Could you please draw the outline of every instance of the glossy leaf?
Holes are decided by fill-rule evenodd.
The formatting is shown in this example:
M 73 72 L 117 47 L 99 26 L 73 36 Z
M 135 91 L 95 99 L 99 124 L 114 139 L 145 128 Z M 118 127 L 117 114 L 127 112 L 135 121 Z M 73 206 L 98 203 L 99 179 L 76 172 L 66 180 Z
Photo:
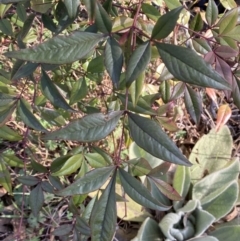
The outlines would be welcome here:
M 184 99 L 185 105 L 187 110 L 191 117 L 197 125 L 198 124 L 199 124 L 202 112 L 202 100 L 199 93 L 198 92 L 193 90 L 191 87 L 187 86 L 185 90 Z
M 63 176 L 71 174 L 74 172 L 76 172 L 79 167 L 81 166 L 83 158 L 83 156 L 82 154 L 78 154 L 73 156 L 68 159 L 67 160 L 61 167 L 58 171 L 52 173 L 52 176 Z
M 40 179 L 39 179 L 36 177 L 28 175 L 24 176 L 21 176 L 17 177 L 17 180 L 21 183 L 28 186 L 34 186 L 38 184 L 39 182 L 40 184 Z
M 13 35 L 12 25 L 10 21 L 7 19 L 0 19 L 0 29 L 3 34 L 11 36 Z
M 125 192 L 135 201 L 141 205 L 145 207 L 150 208 L 155 210 L 164 211 L 169 209 L 170 207 L 164 205 L 159 202 L 153 198 L 151 194 L 146 187 L 142 185 L 142 184 L 129 174 L 125 171 L 123 169 L 119 168 L 119 174 L 122 186 L 123 186 Z
M 129 122 L 130 134 L 133 140 L 142 148 L 154 156 L 155 156 L 166 161 L 182 165 L 190 166 L 190 162 L 186 159 L 176 146 L 162 130 L 160 126 L 154 121 L 147 118 L 130 113 L 128 113 L 129 119 L 128 117 Z
M 31 161 L 31 165 L 33 169 L 34 170 L 38 172 L 39 173 L 48 173 L 48 169 L 44 166 L 38 162 L 32 159 Z
M 177 46 L 169 44 L 158 43 L 157 46 L 158 50 L 163 61 L 168 69 L 174 76 L 176 78 L 183 81 L 188 83 L 205 87 L 210 87 L 218 89 L 229 89 L 228 83 L 215 71 L 199 56 L 195 52 L 190 49 Z
M 36 15 L 34 14 L 30 14 L 27 18 L 25 22 L 24 23 L 23 27 L 20 32 L 19 36 L 21 39 L 22 40 L 26 37 L 30 30 L 33 25 L 33 21 L 34 21 Z
M 151 167 L 148 161 L 143 158 L 134 158 L 136 159 L 132 159 L 128 161 L 128 164 L 132 175 L 135 176 L 143 176 L 148 174 L 152 168 Z
M 209 52 L 213 51 L 212 50 L 210 46 L 206 40 L 204 39 L 196 38 L 194 39 L 193 40 L 193 46 L 196 51 L 200 53 L 205 55 L 206 54 Z
M 4 109 L 0 111 L 0 126 L 2 126 L 10 119 L 12 115 L 14 110 L 15 110 L 16 106 L 14 103 L 10 105 L 5 106 L 7 107 L 5 108 Z
M 104 51 L 105 56 L 104 61 L 106 68 L 115 88 L 117 89 L 119 85 L 120 78 L 123 64 L 123 53 L 121 48 L 119 44 L 113 37 L 109 37 L 107 40 L 105 48 L 105 53 Z
M 100 1 L 96 1 L 95 17 L 95 21 L 99 31 L 103 33 L 110 33 L 112 29 L 112 23 L 110 18 L 108 14 L 103 7 L 101 3 L 98 2 Z
M 79 31 L 74 31 L 71 35 L 67 36 L 57 36 L 51 39 L 32 48 L 24 49 L 18 51 L 14 51 L 5 53 L 7 57 L 25 60 L 40 63 L 58 64 L 62 64 L 71 63 L 77 60 L 84 58 L 88 53 L 94 49 L 98 42 L 103 39 L 103 35 L 101 34 L 92 33 Z
M 114 236 L 116 229 L 117 214 L 116 205 L 115 185 L 116 181 L 116 169 L 115 172 L 112 177 L 108 185 L 97 202 L 95 203 L 91 216 L 90 220 L 91 234 L 91 240 L 95 241 L 104 240 L 112 240 Z
M 172 118 L 164 117 L 165 116 L 161 117 L 156 117 L 157 120 L 163 128 L 171 132 L 175 132 L 179 130 L 178 125 L 177 127 L 176 121 Z
M 229 10 L 232 9 L 236 8 L 237 6 L 236 2 L 237 4 L 237 2 L 233 0 L 220 0 L 220 2 L 225 8 Z
M 226 124 L 230 118 L 232 114 L 231 108 L 230 108 L 228 104 L 223 104 L 225 105 L 221 105 L 218 110 L 217 114 L 216 127 L 215 126 L 216 130 L 216 131 L 220 131 L 218 130 L 222 128 L 222 126 Z
M 126 73 L 126 86 L 129 87 L 136 78 L 145 70 L 147 66 L 150 61 L 151 57 L 151 46 L 149 41 L 146 42 L 138 46 L 131 56 L 128 63 Z
M 43 191 L 40 184 L 39 184 L 31 191 L 29 199 L 29 204 L 31 208 L 32 212 L 35 217 L 37 217 L 44 203 L 44 196 Z
M 11 177 L 6 165 L 5 164 L 2 157 L 0 157 L 0 184 L 5 188 L 8 193 L 9 191 L 9 194 L 12 194 L 12 184 Z
M 128 101 L 128 110 L 138 113 L 149 115 L 156 115 L 157 113 L 156 111 L 152 109 L 150 104 L 141 97 L 139 97 L 138 101 L 135 107 L 134 105 L 131 97 L 129 94 Z M 121 101 L 124 107 L 126 100 L 126 96 L 118 93 L 117 95 L 118 97 Z M 159 95 L 160 97 L 160 94 Z
M 77 179 L 77 180 L 67 187 L 55 193 L 58 195 L 63 196 L 67 196 L 81 194 L 89 193 L 98 189 L 104 184 L 112 173 L 115 167 L 113 166 L 109 166 L 111 167 L 106 167 L 95 169 L 87 173 L 81 178 Z
M 21 66 L 14 75 L 13 74 L 11 80 L 18 80 L 22 78 L 27 77 L 33 73 L 38 66 L 38 64 L 36 63 L 27 62 L 25 65 L 21 65 Z
M 170 92 L 170 87 L 171 89 L 170 82 L 168 81 L 163 81 L 160 86 L 159 89 L 159 91 L 161 95 L 162 99 L 164 103 L 168 103 L 168 102 L 170 98 L 171 93 Z
M 25 100 L 21 99 L 20 99 L 18 103 L 18 107 L 17 109 L 20 116 L 23 122 L 28 126 L 34 129 L 39 131 L 46 132 L 46 130 L 41 124 L 38 120 L 28 108 L 25 102 Z
M 40 83 L 42 91 L 45 96 L 52 104 L 56 106 L 64 109 L 69 111 L 73 111 L 75 110 L 71 108 L 63 97 L 60 93 L 56 86 L 54 85 L 52 81 L 44 70 L 42 70 L 41 82 Z
M 167 37 L 173 30 L 176 25 L 176 23 L 183 8 L 182 6 L 181 6 L 170 11 L 160 17 L 154 27 L 152 31 L 152 35 L 151 38 L 159 40 Z
M 16 96 L 11 95 L 0 92 L 0 107 L 4 106 L 3 107 L 13 102 L 17 99 Z
M 60 129 L 47 134 L 44 137 L 45 140 L 53 140 L 58 139 L 69 140 L 73 140 L 83 142 L 92 142 L 100 140 L 104 138 L 112 132 L 115 128 L 123 112 L 121 111 L 113 111 L 105 115 L 101 113 L 91 114 L 84 117 L 78 120 L 70 122 L 67 126 Z
M 131 85 L 130 88 L 131 99 L 134 107 L 136 107 L 138 101 L 140 96 L 141 96 L 142 91 L 144 86 L 145 76 L 145 71 L 143 71 Z
M 75 18 L 77 14 L 79 5 L 80 5 L 80 0 L 64 0 L 64 3 L 67 9 L 69 17 L 71 18 Z
M 175 201 L 179 201 L 183 199 L 182 198 L 179 194 L 172 186 L 160 179 L 152 177 L 152 179 L 155 183 L 161 192 L 167 197 L 171 200 Z
M 214 0 L 209 0 L 208 3 L 206 11 L 206 17 L 207 23 L 210 25 L 208 26 L 212 26 L 216 21 L 218 16 L 218 8 Z
M 194 31 L 197 32 L 203 29 L 203 26 L 204 24 L 200 13 L 196 13 L 196 14 L 192 20 L 190 21 L 189 28 Z M 192 32 L 191 35 L 193 34 Z
M 86 79 L 84 76 L 83 78 L 81 78 L 74 83 L 73 87 L 71 92 L 70 99 L 69 103 L 70 105 L 75 103 L 81 100 L 85 97 L 86 97 L 86 96 L 88 92 L 88 88 L 87 84 Z
M 90 24 L 92 24 L 95 18 L 96 2 L 96 0 L 83 0 L 83 1 L 88 13 L 88 17 L 90 22 Z

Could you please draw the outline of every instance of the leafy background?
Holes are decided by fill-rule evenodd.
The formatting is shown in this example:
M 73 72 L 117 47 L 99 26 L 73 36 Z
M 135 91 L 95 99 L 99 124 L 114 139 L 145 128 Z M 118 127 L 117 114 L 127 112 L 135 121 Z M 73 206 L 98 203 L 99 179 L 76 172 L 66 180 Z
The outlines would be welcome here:
M 0 231 L 2 240 L 113 240 L 165 240 L 236 240 L 240 232 L 238 220 L 239 190 L 239 110 L 240 106 L 239 91 L 239 12 L 235 1 L 210 1 L 206 4 L 182 3 L 176 0 L 155 1 L 65 0 L 54 1 L 48 0 L 0 0 L 0 33 L 1 45 L 0 68 L 0 139 L 1 143 L 0 162 L 0 208 L 1 214 Z M 192 227 L 185 231 L 184 226 Z

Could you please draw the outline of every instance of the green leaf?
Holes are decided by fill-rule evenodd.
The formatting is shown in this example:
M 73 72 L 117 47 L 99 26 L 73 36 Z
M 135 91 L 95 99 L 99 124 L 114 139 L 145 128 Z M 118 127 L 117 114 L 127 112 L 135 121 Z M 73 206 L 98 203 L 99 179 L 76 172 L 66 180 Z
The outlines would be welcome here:
M 63 97 L 59 92 L 57 88 L 44 70 L 42 70 L 41 82 L 40 82 L 43 93 L 46 98 L 49 99 L 52 104 L 65 110 L 71 111 L 75 111 L 75 110 L 71 108 Z
M 119 85 L 120 78 L 123 64 L 123 53 L 121 48 L 119 44 L 113 37 L 109 37 L 107 40 L 105 47 L 105 51 L 104 53 L 105 57 L 104 61 L 106 68 L 115 88 L 117 89 Z
M 104 184 L 112 173 L 115 168 L 114 166 L 108 166 L 110 167 L 106 167 L 95 169 L 85 174 L 82 178 L 78 179 L 70 185 L 67 187 L 55 193 L 58 195 L 63 196 L 68 196 L 72 195 L 89 193 L 98 189 Z
M 7 19 L 1 19 L 0 22 L 0 29 L 2 33 L 7 35 L 12 36 L 13 34 L 12 26 L 11 22 Z
M 64 3 L 67 9 L 69 17 L 71 18 L 75 18 L 77 14 L 80 3 L 80 0 L 64 0 Z
M 211 47 L 210 46 L 206 40 L 204 39 L 197 38 L 193 39 L 193 46 L 196 51 L 204 55 L 207 54 L 207 53 L 212 51 Z
M 220 35 L 224 35 L 231 31 L 236 25 L 237 23 L 238 12 L 237 9 L 233 9 L 223 16 L 217 25 L 219 26 L 219 33 Z
M 31 0 L 31 7 L 34 11 L 42 13 L 46 13 L 51 6 L 52 6 L 53 2 L 52 0 Z
M 58 227 L 54 229 L 53 235 L 58 236 L 64 236 L 71 233 L 73 229 L 73 225 L 71 224 L 64 224 L 62 225 L 61 225 Z M 70 1 L 74 1 L 76 0 L 72 0 Z
M 215 236 L 218 241 L 229 241 L 238 240 L 240 235 L 240 226 L 238 225 L 234 225 L 236 226 L 230 226 L 226 227 L 216 228 L 217 229 L 209 233 L 209 235 Z M 202 241 L 204 241 L 203 239 Z
M 26 37 L 30 30 L 33 25 L 33 21 L 34 21 L 36 15 L 34 14 L 30 14 L 24 22 L 23 28 L 21 30 L 19 34 L 20 39 L 22 40 Z
M 154 21 L 157 21 L 161 15 L 160 14 L 159 10 L 158 10 L 153 6 L 152 5 L 147 3 L 143 3 L 141 6 L 143 13 L 149 18 Z
M 196 124 L 199 124 L 201 118 L 202 110 L 202 100 L 200 95 L 199 92 L 195 91 L 190 87 L 187 84 L 184 95 L 184 100 L 186 108 L 192 119 L 193 119 Z
M 8 10 L 12 5 L 13 4 L 6 4 L 7 2 L 5 4 L 7 5 L 1 4 L 0 5 L 0 17 L 3 19 L 5 15 Z M 2 3 L 2 1 L 9 1 L 7 0 L 0 0 L 0 3 Z
M 13 74 L 12 72 L 12 76 L 11 79 L 14 80 L 18 80 L 22 78 L 27 77 L 33 73 L 38 66 L 38 64 L 36 63 L 27 62 L 25 65 L 21 65 L 20 68 Z M 16 64 L 18 62 L 17 60 Z
M 24 5 L 20 2 L 21 3 L 18 3 L 16 8 L 16 12 L 20 20 L 24 22 L 27 18 L 26 9 Z
M 186 159 L 176 146 L 169 138 L 166 134 L 156 122 L 147 118 L 131 113 L 128 113 L 129 118 L 129 122 L 130 134 L 132 138 L 137 144 L 139 146 L 148 152 L 152 155 L 161 159 L 174 163 L 182 165 L 191 166 L 190 162 Z
M 21 98 L 18 103 L 18 105 L 17 109 L 20 116 L 23 122 L 28 126 L 36 130 L 44 132 L 48 131 L 41 125 L 41 124 L 38 120 L 28 108 L 25 101 Z
M 218 16 L 218 8 L 214 0 L 209 0 L 208 3 L 206 11 L 206 17 L 207 23 L 210 25 L 208 26 L 212 26 L 216 21 Z
M 223 35 L 225 35 L 225 36 L 233 39 L 239 42 L 240 42 L 240 35 L 239 37 L 240 33 L 240 27 L 239 25 L 237 26 L 230 31 Z
M 182 6 L 179 0 L 165 0 L 165 2 L 168 8 L 171 9 L 171 10 L 180 6 Z
M 18 167 L 23 168 L 24 166 L 24 162 L 16 156 L 13 154 L 11 154 L 3 153 L 2 156 L 4 160 L 4 162 L 8 164 L 9 166 L 14 167 Z
M 157 115 L 157 113 L 156 111 L 152 109 L 151 104 L 146 101 L 146 100 L 141 97 L 139 97 L 138 102 L 137 102 L 135 107 L 132 100 L 132 98 L 129 94 L 128 103 L 127 101 L 128 110 L 138 113 L 142 114 L 151 115 Z M 120 99 L 124 107 L 126 100 L 126 96 L 122 94 L 118 93 L 117 94 L 118 98 Z M 159 96 L 160 98 L 160 94 L 158 94 Z
M 191 49 L 181 47 L 169 44 L 157 43 L 157 47 L 161 57 L 166 66 L 171 73 L 176 78 L 183 81 L 188 83 L 205 87 L 209 87 L 217 89 L 229 89 L 229 85 L 222 76 L 221 76 L 215 71 L 199 56 Z
M 10 105 L 6 105 L 4 109 L 0 111 L 0 126 L 4 125 L 11 117 L 16 107 L 15 103 L 14 103 Z
M 52 173 L 52 176 L 63 176 L 71 174 L 74 172 L 76 172 L 79 167 L 81 166 L 83 158 L 83 155 L 81 154 L 76 154 L 78 155 L 74 155 L 68 159 L 66 161 L 61 167 L 58 171 Z
M 57 110 L 48 108 L 40 108 L 41 116 L 44 119 L 50 124 L 52 125 L 56 125 L 60 127 L 64 126 L 66 123 L 66 122 L 63 116 L 60 112 L 60 111 L 58 112 Z
M 159 40 L 167 37 L 173 30 L 176 25 L 178 18 L 183 8 L 182 6 L 177 8 L 176 8 L 168 12 L 159 18 L 152 31 L 152 35 L 151 38 Z
M 102 4 L 97 1 L 96 2 L 95 17 L 95 21 L 99 31 L 103 33 L 110 33 L 112 29 L 112 23 L 110 18 L 108 14 L 102 6 Z
M 227 10 L 233 9 L 237 7 L 237 1 L 233 0 L 220 0 L 220 3 L 225 7 L 223 8 L 229 9 Z
M 48 171 L 48 169 L 46 167 L 32 159 L 31 160 L 31 165 L 33 169 L 34 170 L 39 173 L 47 173 Z
M 92 59 L 89 63 L 87 67 L 87 72 L 94 73 L 103 73 L 105 69 L 104 66 L 104 64 L 103 55 L 101 55 L 97 56 L 98 57 Z
M 136 107 L 138 101 L 140 96 L 141 96 L 144 84 L 145 78 L 145 71 L 144 71 L 137 77 L 136 81 L 134 81 L 130 87 L 131 101 L 132 99 L 133 106 Z
M 17 177 L 17 180 L 21 183 L 28 186 L 34 186 L 38 184 L 39 182 L 40 184 L 40 179 L 39 179 L 36 177 L 28 175 L 24 176 L 21 176 Z
M 0 107 L 4 106 L 3 107 L 11 103 L 17 99 L 16 96 L 10 95 L 0 92 Z
M 137 235 L 132 241 L 137 241 L 152 240 L 159 241 L 163 239 L 164 237 L 159 227 L 157 222 L 154 220 L 148 217 L 143 223 L 140 228 Z
M 238 198 L 238 194 L 239 188 L 238 190 L 238 185 L 237 181 L 234 181 L 227 187 L 221 188 L 220 187 L 217 191 L 219 192 L 217 197 L 214 199 L 208 202 L 209 203 L 202 204 L 202 208 L 213 215 L 216 219 L 216 221 L 217 221 L 226 216 L 234 207 Z M 224 192 L 223 190 L 225 188 Z M 226 204 L 227 202 L 227 206 Z
M 161 95 L 162 99 L 164 103 L 168 103 L 171 96 L 170 90 L 171 86 L 170 82 L 166 80 L 162 82 L 159 88 L 159 91 Z
M 189 27 L 191 29 L 196 32 L 200 31 L 202 30 L 204 25 L 201 14 L 199 13 L 197 13 L 191 21 Z M 190 30 L 191 34 L 192 36 L 193 34 Z
M 7 167 L 4 162 L 2 156 L 0 156 L 0 183 L 6 190 L 9 194 L 12 194 L 12 183 L 10 174 Z
M 176 190 L 170 185 L 166 182 L 162 180 L 157 178 L 151 177 L 151 178 L 162 193 L 171 200 L 175 201 L 179 201 L 183 199 L 182 198 Z
M 146 159 L 142 158 L 134 158 L 136 159 L 132 159 L 128 161 L 128 166 L 129 164 L 130 171 L 133 176 L 143 176 L 148 174 L 152 168 L 151 167 L 149 163 Z
M 7 57 L 25 60 L 40 63 L 58 64 L 62 64 L 71 63 L 77 60 L 84 58 L 88 53 L 94 49 L 98 42 L 102 40 L 104 36 L 101 34 L 92 33 L 79 31 L 74 31 L 71 35 L 67 36 L 57 36 L 51 39 L 32 48 L 22 49 L 18 51 L 14 51 L 6 53 L 5 54 Z
M 83 0 L 83 1 L 88 13 L 88 19 L 89 17 L 90 24 L 92 24 L 95 18 L 96 4 L 96 0 Z
M 212 236 L 207 236 L 203 235 L 205 236 L 193 238 L 189 239 L 189 241 L 219 241 L 219 240 Z
M 90 220 L 91 234 L 91 240 L 95 241 L 104 240 L 112 240 L 114 236 L 116 229 L 117 216 L 116 205 L 115 185 L 116 181 L 116 169 L 115 172 L 112 177 L 108 185 L 97 202 L 95 203 L 91 216 Z
M 184 166 L 177 166 L 176 170 L 174 174 L 173 183 L 173 188 L 180 194 L 183 199 L 185 199 L 185 198 L 188 193 L 190 186 L 190 172 L 189 168 L 188 168 Z
M 200 180 L 204 177 L 206 170 L 209 174 L 221 169 L 228 163 L 231 158 L 232 154 L 233 142 L 231 134 L 229 129 L 226 125 L 217 132 L 213 128 L 208 134 L 203 136 L 195 145 L 190 155 L 189 160 L 193 165 L 190 169 L 192 182 L 194 183 L 199 180 Z
M 39 184 L 31 191 L 29 199 L 29 204 L 31 208 L 32 212 L 35 217 L 37 217 L 44 203 L 44 196 L 43 191 L 41 187 L 41 184 Z
M 145 207 L 150 208 L 155 210 L 164 211 L 168 210 L 171 207 L 166 206 L 163 204 L 154 199 L 151 194 L 146 187 L 142 185 L 142 184 L 129 174 L 121 168 L 119 168 L 119 176 L 123 187 L 125 192 L 129 195 L 128 196 L 141 205 Z
M 84 156 L 87 160 L 90 166 L 94 168 L 98 168 L 107 166 L 109 164 L 104 158 L 104 157 L 97 153 L 86 153 L 88 154 L 84 154 Z
M 148 41 L 138 46 L 131 56 L 128 63 L 127 67 L 125 80 L 126 82 L 126 86 L 129 87 L 136 78 L 145 70 L 147 66 L 150 61 L 151 57 L 151 48 L 150 41 Z
M 46 134 L 43 139 L 48 140 L 60 139 L 67 140 L 73 140 L 83 142 L 92 142 L 100 140 L 104 138 L 112 132 L 115 128 L 123 112 L 121 111 L 113 111 L 105 115 L 101 113 L 98 113 L 87 115 L 81 119 L 70 122 L 67 126 L 55 131 L 51 133 Z
M 86 79 L 83 75 L 83 78 L 78 79 L 74 84 L 71 92 L 69 104 L 71 105 L 83 99 L 88 93 L 88 89 L 86 81 Z
M 194 213 L 194 217 L 196 218 L 195 223 L 195 236 L 198 236 L 203 235 L 212 224 L 215 220 L 214 216 L 210 214 L 210 213 L 206 211 L 201 208 L 197 208 Z
M 23 137 L 20 135 L 15 131 L 8 127 L 9 126 L 3 125 L 5 126 L 1 126 L 0 129 L 0 138 L 4 140 L 13 141 L 18 141 L 22 140 Z
M 200 200 L 202 204 L 207 203 L 215 198 L 222 193 L 220 192 L 223 191 L 234 181 L 236 181 L 239 174 L 239 163 L 238 159 L 236 159 L 232 161 L 229 161 L 225 167 L 219 170 L 208 175 L 204 178 L 197 182 L 194 186 L 192 192 L 192 198 Z M 211 183 L 211 185 L 208 184 Z

